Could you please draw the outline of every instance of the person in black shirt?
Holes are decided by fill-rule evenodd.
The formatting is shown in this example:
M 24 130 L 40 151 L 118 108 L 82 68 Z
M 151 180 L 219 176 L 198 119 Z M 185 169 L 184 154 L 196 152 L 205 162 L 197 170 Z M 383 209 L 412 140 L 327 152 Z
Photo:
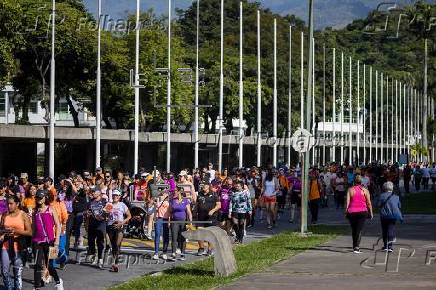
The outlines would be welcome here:
M 104 247 L 104 239 L 106 234 L 106 230 L 108 213 L 109 209 L 106 209 L 106 201 L 102 197 L 99 188 L 93 192 L 93 200 L 90 201 L 87 207 L 88 229 L 88 251 L 86 259 L 87 262 L 92 262 L 95 266 L 98 262 L 98 267 L 101 268 L 103 267 L 103 259 L 102 259 Z M 98 257 L 99 258 L 95 259 L 95 243 L 97 243 Z
M 86 211 L 88 202 L 87 199 L 86 193 L 84 188 L 80 188 L 74 197 L 72 206 L 73 208 L 73 218 L 75 242 L 74 243 L 74 248 L 76 248 L 84 244 L 81 238 L 81 227 L 83 223 L 84 219 L 84 212 Z M 88 186 L 85 190 L 90 190 Z
M 197 198 L 197 221 L 213 221 L 215 214 L 221 207 L 220 201 L 219 201 L 218 197 L 211 192 L 209 183 L 203 183 L 200 193 Z M 205 241 L 198 241 L 199 249 L 197 254 L 200 256 L 205 254 Z M 211 255 L 213 248 L 211 244 L 209 244 L 208 247 L 207 255 Z M 208 223 L 204 224 L 199 224 L 199 227 L 208 227 L 212 225 L 212 223 Z

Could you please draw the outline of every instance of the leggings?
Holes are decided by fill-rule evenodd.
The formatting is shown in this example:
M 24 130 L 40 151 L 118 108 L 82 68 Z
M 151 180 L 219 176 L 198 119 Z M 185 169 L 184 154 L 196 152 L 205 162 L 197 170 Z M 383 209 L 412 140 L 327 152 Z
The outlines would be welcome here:
M 65 245 L 65 253 L 67 257 L 69 254 L 70 245 L 70 241 L 71 233 L 73 228 L 74 222 L 74 218 L 72 214 L 70 213 L 69 212 L 68 217 L 66 224 L 66 228 L 65 239 L 66 240 Z
M 56 270 L 53 265 L 53 263 L 49 263 L 49 244 L 47 243 L 42 243 L 35 246 L 36 250 L 36 261 L 34 269 L 34 284 L 35 288 L 38 288 L 43 286 L 42 281 L 42 271 L 47 267 L 50 275 L 52 276 L 56 283 L 57 285 L 60 281 L 60 280 Z
M 163 253 L 166 254 L 168 249 L 169 241 L 169 228 L 167 223 L 164 223 L 164 221 L 168 221 L 168 219 L 158 218 L 156 221 L 155 228 L 154 249 L 154 253 L 158 255 L 160 242 L 160 237 L 163 236 Z
M 362 230 L 363 230 L 368 213 L 366 212 L 357 212 L 355 213 L 348 213 L 348 217 L 352 230 L 353 249 L 359 248 L 361 239 Z
M 121 244 L 123 239 L 123 231 L 120 227 L 120 229 L 114 227 L 113 225 L 109 225 L 107 228 L 107 234 L 108 234 L 112 249 L 112 255 L 114 259 L 114 263 L 117 264 L 118 262 L 118 257 L 120 253 Z
M 241 243 L 242 243 L 244 235 L 244 227 L 246 219 L 245 220 L 246 214 L 244 213 L 232 213 L 232 218 L 233 228 L 236 234 L 236 240 Z
M 95 255 L 96 249 L 95 250 L 95 245 L 97 242 L 98 258 L 98 259 L 102 259 L 103 254 L 105 237 L 106 233 L 105 232 L 105 228 L 100 227 L 102 226 L 97 227 L 93 227 L 90 223 L 88 230 L 88 255 Z
M 23 264 L 22 259 L 19 253 L 14 251 L 10 251 L 6 249 L 1 249 L 1 266 L 4 285 L 6 289 L 22 289 L 22 276 Z M 10 274 L 10 267 L 12 266 L 14 277 L 13 282 Z
M 173 223 L 175 224 L 171 224 L 172 244 L 172 253 L 175 254 L 178 247 L 184 255 L 186 248 L 186 241 L 184 237 L 182 236 L 182 232 L 186 230 L 186 224 L 179 224 Z

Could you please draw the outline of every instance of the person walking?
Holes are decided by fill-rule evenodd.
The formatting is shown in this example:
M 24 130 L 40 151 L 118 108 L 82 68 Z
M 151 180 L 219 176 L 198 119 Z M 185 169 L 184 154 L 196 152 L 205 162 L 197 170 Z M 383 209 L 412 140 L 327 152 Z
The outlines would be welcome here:
M 275 226 L 277 214 L 276 208 L 277 200 L 276 196 L 279 190 L 279 183 L 277 177 L 273 174 L 272 170 L 269 170 L 263 182 L 262 191 L 263 202 L 266 208 L 267 220 L 267 228 L 271 230 L 273 226 Z
M 44 282 L 49 282 L 49 276 L 52 276 L 56 283 L 56 289 L 63 289 L 63 281 L 59 277 L 53 263 L 50 262 L 51 258 L 50 248 L 58 249 L 59 245 L 59 241 L 62 228 L 59 219 L 56 209 L 48 205 L 47 195 L 49 194 L 44 190 L 39 190 L 36 194 L 36 208 L 32 220 L 32 242 L 34 243 L 36 252 L 36 260 L 34 270 L 34 285 L 35 289 L 39 289 L 44 286 Z
M 361 185 L 362 178 L 358 174 L 354 179 L 354 186 L 350 188 L 347 193 L 346 202 L 346 207 L 345 214 L 349 221 L 352 229 L 353 251 L 356 255 L 357 254 L 361 253 L 360 248 L 360 244 L 362 232 L 365 222 L 368 217 L 373 218 L 373 212 L 370 195 L 369 191 Z
M 419 192 L 421 188 L 421 184 L 423 176 L 423 173 L 419 165 L 418 164 L 415 168 L 414 173 L 413 172 L 414 178 L 415 188 L 417 192 Z
M 235 190 L 232 195 L 230 199 L 229 212 L 228 216 L 230 220 L 231 219 L 236 236 L 235 243 L 242 243 L 243 241 L 246 218 L 246 215 L 249 214 L 250 215 L 252 211 L 251 199 L 248 190 L 244 190 L 244 183 L 241 181 L 235 181 Z
M 398 195 L 393 193 L 394 187 L 393 182 L 386 182 L 383 186 L 383 192 L 376 203 L 376 207 L 380 209 L 380 215 L 382 231 L 383 242 L 384 244 L 383 249 L 384 251 L 393 252 L 393 245 L 392 245 L 395 240 L 395 225 L 397 221 L 403 222 L 403 217 L 401 211 L 401 203 Z
M 172 251 L 171 260 L 175 261 L 179 253 L 180 255 L 180 260 L 185 260 L 186 240 L 182 234 L 186 229 L 186 222 L 192 223 L 192 215 L 190 203 L 188 198 L 184 197 L 181 190 L 177 188 L 174 193 L 173 197 L 170 201 L 170 221 L 176 223 L 171 223 L 172 247 Z
M 22 290 L 22 281 L 23 259 L 21 253 L 22 249 L 19 240 L 32 235 L 31 224 L 27 214 L 19 209 L 20 200 L 17 196 L 11 195 L 7 198 L 8 208 L 8 212 L 1 216 L 0 225 L 1 236 L 0 237 L 0 241 L 2 245 L 1 254 L 1 266 L 3 279 L 5 288 L 7 289 Z M 10 270 L 11 266 L 13 270 L 14 277 L 13 282 L 10 275 Z
M 311 223 L 315 225 L 318 221 L 319 205 L 321 196 L 321 192 L 322 188 L 320 183 L 318 179 L 318 172 L 315 168 L 310 172 L 309 177 L 310 181 L 309 190 L 309 207 L 311 214 Z
M 118 263 L 118 257 L 120 253 L 121 244 L 124 236 L 123 233 L 123 227 L 128 223 L 131 218 L 130 212 L 127 206 L 121 201 L 120 201 L 122 193 L 117 189 L 112 190 L 112 196 L 113 200 L 112 204 L 112 208 L 109 214 L 107 225 L 107 232 L 111 245 L 112 251 L 113 263 L 111 269 L 112 272 L 119 272 Z

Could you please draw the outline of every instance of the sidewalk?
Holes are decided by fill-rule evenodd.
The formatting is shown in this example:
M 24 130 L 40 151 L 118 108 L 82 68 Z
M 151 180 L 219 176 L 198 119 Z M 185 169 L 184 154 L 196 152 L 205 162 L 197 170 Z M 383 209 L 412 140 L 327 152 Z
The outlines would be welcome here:
M 405 216 L 406 223 L 402 225 L 397 225 L 397 245 L 394 251 L 389 257 L 388 270 L 393 272 L 386 272 L 385 253 L 377 252 L 376 264 L 374 264 L 375 250 L 380 249 L 382 244 L 377 244 L 378 237 L 381 232 L 379 221 L 376 217 L 367 224 L 361 246 L 362 254 L 356 255 L 351 252 L 351 236 L 341 236 L 334 240 L 312 250 L 307 251 L 275 265 L 263 272 L 249 275 L 223 288 L 227 290 L 240 289 L 285 289 L 310 290 L 319 289 L 352 290 L 369 289 L 373 290 L 400 289 L 409 290 L 416 289 L 425 290 L 436 289 L 436 259 L 429 265 L 425 265 L 427 250 L 434 250 L 432 256 L 436 258 L 436 215 L 430 216 Z M 400 248 L 402 249 L 398 272 L 395 272 Z M 409 257 L 412 252 L 413 256 Z

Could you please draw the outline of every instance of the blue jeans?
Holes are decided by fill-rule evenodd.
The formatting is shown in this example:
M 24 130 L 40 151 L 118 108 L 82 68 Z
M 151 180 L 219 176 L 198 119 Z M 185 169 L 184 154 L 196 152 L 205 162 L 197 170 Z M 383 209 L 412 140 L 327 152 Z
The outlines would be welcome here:
M 155 227 L 155 231 L 154 246 L 155 244 L 154 253 L 158 254 L 159 250 L 160 238 L 162 234 L 163 236 L 163 254 L 167 253 L 168 248 L 169 244 L 169 226 L 166 222 L 165 224 L 164 221 L 168 221 L 168 219 L 158 218 L 156 221 Z
M 83 223 L 83 212 L 79 212 L 74 214 L 74 227 L 75 241 L 75 245 L 78 245 L 79 243 L 79 239 L 81 236 L 81 227 Z
M 18 290 L 22 289 L 22 277 L 23 263 L 20 255 L 18 252 L 10 251 L 2 248 L 1 253 L 1 266 L 3 279 L 5 288 L 9 290 L 10 289 Z M 10 274 L 10 268 L 12 265 L 14 277 L 13 282 Z

